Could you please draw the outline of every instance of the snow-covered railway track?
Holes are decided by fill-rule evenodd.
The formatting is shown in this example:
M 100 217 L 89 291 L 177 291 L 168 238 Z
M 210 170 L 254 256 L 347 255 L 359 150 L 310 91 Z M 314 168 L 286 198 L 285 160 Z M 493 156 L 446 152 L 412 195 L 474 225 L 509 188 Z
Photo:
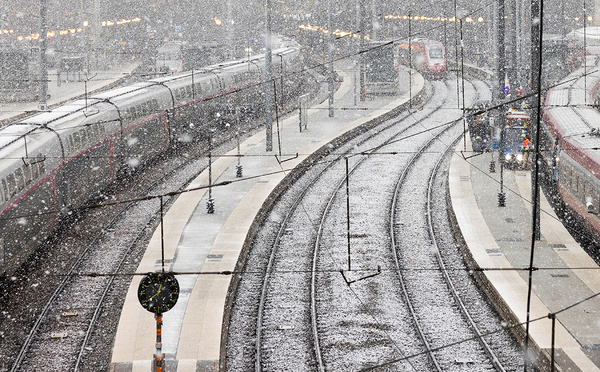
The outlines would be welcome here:
M 72 231 L 66 232 L 52 250 L 56 252 L 76 252 L 75 259 L 69 262 L 66 271 L 64 265 L 46 270 L 47 279 L 59 278 L 50 296 L 37 300 L 41 309 L 21 346 L 12 370 L 44 370 L 50 359 L 61 370 L 94 370 L 92 360 L 82 364 L 87 352 L 96 348 L 88 343 L 93 332 L 103 332 L 96 328 L 101 311 L 113 311 L 108 304 L 122 300 L 108 297 L 113 288 L 115 280 L 129 280 L 119 276 L 130 259 L 132 250 L 139 249 L 138 243 L 153 230 L 147 228 L 155 224 L 160 212 L 160 199 L 113 205 L 95 209 L 81 217 Z M 195 157 L 187 159 L 175 157 L 149 169 L 133 179 L 132 183 L 113 194 L 109 200 L 131 200 L 153 194 L 159 195 L 188 184 L 197 171 L 207 165 L 207 159 Z M 74 249 L 73 244 L 85 246 L 82 250 Z M 163 202 L 168 203 L 171 198 L 165 198 Z
M 432 332 L 431 325 L 423 326 L 425 342 L 419 338 L 404 297 L 398 289 L 405 266 L 394 267 L 395 255 L 389 226 L 397 226 L 390 213 L 396 183 L 404 185 L 411 181 L 399 179 L 404 169 L 407 176 L 418 172 L 425 181 L 419 187 L 426 191 L 449 147 L 459 135 L 463 125 L 452 125 L 461 115 L 450 83 L 436 82 L 433 98 L 418 111 L 404 114 L 352 139 L 321 160 L 287 190 L 266 219 L 248 254 L 238 287 L 227 335 L 227 370 L 245 370 L 253 366 L 255 370 L 358 370 L 385 363 L 392 370 L 434 370 L 434 364 L 427 356 L 427 343 L 434 339 L 434 348 L 450 343 L 472 331 L 473 324 L 465 322 L 455 303 L 449 303 L 449 317 L 456 317 L 461 329 L 447 335 Z M 434 353 L 441 370 L 452 370 L 456 361 L 472 360 L 438 352 Z M 425 218 L 424 233 L 429 233 L 425 208 L 429 194 L 425 193 L 415 202 L 421 205 L 405 216 Z M 482 363 L 482 368 L 503 370 L 495 365 L 492 351 L 484 351 L 480 344 L 476 349 L 483 357 L 472 361 Z M 346 183 L 345 159 L 351 164 L 349 175 L 349 200 L 343 191 Z M 476 99 L 476 90 L 469 83 L 467 95 L 469 103 Z M 345 215 L 348 201 L 350 206 L 350 228 L 347 232 Z M 429 305 L 420 303 L 416 312 L 425 313 Z M 437 287 L 446 296 L 452 298 L 450 290 Z M 478 83 L 478 90 L 485 90 L 485 84 Z M 436 265 L 438 273 L 444 271 Z
M 22 269 L 23 273 L 16 273 L 15 278 L 24 277 L 34 288 L 45 287 L 46 294 L 37 291 L 16 290 L 2 300 L 16 308 L 25 302 L 32 313 L 17 322 L 19 329 L 14 335 L 18 337 L 14 342 L 20 348 L 15 351 L 11 371 L 32 370 L 45 370 L 50 359 L 57 370 L 82 371 L 108 370 L 110 348 L 106 349 L 106 345 L 111 343 L 122 302 L 131 278 L 123 273 L 134 272 L 147 240 L 160 220 L 161 200 L 156 199 L 112 205 L 92 209 L 78 217 L 77 221 L 59 236 L 59 241 L 41 252 L 41 257 Z M 184 156 L 173 155 L 156 162 L 111 192 L 109 197 L 98 203 L 143 198 L 149 195 L 159 195 L 183 188 L 201 171 L 208 165 L 206 146 L 202 142 L 185 149 Z M 226 132 L 212 136 L 215 147 L 212 153 L 217 154 L 229 150 L 235 137 Z M 172 201 L 172 197 L 164 197 L 162 201 L 166 208 Z
M 455 128 L 448 127 L 434 136 L 420 149 L 414 153 L 407 167 L 403 170 L 396 187 L 391 207 L 390 232 L 396 268 L 404 295 L 413 320 L 426 349 L 430 365 L 427 369 L 440 371 L 453 370 L 452 365 L 459 361 L 502 371 L 506 371 L 493 351 L 481 336 L 481 332 L 465 307 L 447 271 L 439 249 L 438 236 L 433 228 L 432 209 L 432 197 L 435 177 L 439 172 L 441 163 L 454 147 L 457 136 L 461 132 Z M 445 346 L 467 338 L 474 340 L 449 347 Z M 419 268 L 429 268 L 420 272 Z

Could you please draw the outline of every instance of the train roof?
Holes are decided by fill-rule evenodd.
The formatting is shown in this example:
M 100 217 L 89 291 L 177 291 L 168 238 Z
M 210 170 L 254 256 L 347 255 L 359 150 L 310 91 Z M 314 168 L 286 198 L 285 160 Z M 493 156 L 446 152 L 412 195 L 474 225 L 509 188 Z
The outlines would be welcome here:
M 23 124 L 38 125 L 38 126 L 51 124 L 59 120 L 63 119 L 72 115 L 83 115 L 82 110 L 86 107 L 85 100 L 78 100 L 69 103 L 65 105 L 55 108 L 49 111 L 41 112 L 32 116 L 19 121 L 19 124 Z
M 519 119 L 528 120 L 530 119 L 528 114 L 526 112 L 522 111 L 512 111 L 512 110 L 507 112 L 507 118 L 514 119 Z
M 596 164 L 600 165 L 600 139 L 597 133 L 600 133 L 600 112 L 592 106 L 593 100 L 590 95 L 597 91 L 598 85 L 600 85 L 600 73 L 597 71 L 587 76 L 587 85 L 584 81 L 584 71 L 582 67 L 565 78 L 555 87 L 549 90 L 546 102 L 546 113 L 551 125 L 563 140 L 568 142 L 580 156 L 584 155 L 593 160 Z M 586 93 L 588 95 L 587 104 L 585 98 Z
M 112 90 L 96 94 L 91 97 L 101 100 L 112 99 L 118 97 L 129 96 L 143 93 L 145 88 L 146 88 L 155 84 L 148 82 L 142 82 L 123 87 L 112 89 Z

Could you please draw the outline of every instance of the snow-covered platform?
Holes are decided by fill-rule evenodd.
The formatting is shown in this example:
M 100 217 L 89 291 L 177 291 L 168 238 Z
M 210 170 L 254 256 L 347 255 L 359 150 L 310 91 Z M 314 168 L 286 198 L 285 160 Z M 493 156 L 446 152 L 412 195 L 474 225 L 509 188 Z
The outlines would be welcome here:
M 492 154 L 488 153 L 466 159 L 461 154 L 462 142 L 452 158 L 449 180 L 453 211 L 465 241 L 474 266 L 483 270 L 475 273 L 480 276 L 497 307 L 511 320 L 509 325 L 514 326 L 516 334 L 524 337 L 527 308 L 529 265 L 531 250 L 532 223 L 531 206 L 531 173 L 527 171 L 504 171 L 503 176 L 506 207 L 499 207 L 497 197 L 500 190 L 500 168 L 494 174 L 489 172 Z M 558 219 L 545 197 L 541 195 L 541 240 L 535 243 L 534 266 L 539 269 L 533 272 L 530 318 L 530 346 L 537 351 L 536 359 L 547 367 L 550 359 L 552 340 L 552 322 L 548 315 L 556 314 L 555 343 L 555 356 L 557 364 L 565 371 L 600 371 L 600 298 L 592 296 L 600 292 L 600 271 L 596 264 L 571 236 Z
M 261 131 L 241 144 L 242 161 L 243 178 L 236 178 L 237 149 L 213 162 L 212 171 L 213 183 L 236 181 L 223 187 L 213 187 L 212 192 L 215 208 L 214 214 L 207 214 L 206 205 L 208 196 L 206 189 L 182 194 L 164 216 L 165 245 L 165 259 L 168 263 L 167 270 L 204 274 L 179 275 L 180 295 L 177 305 L 163 316 L 162 337 L 162 348 L 168 370 L 180 372 L 211 371 L 218 370 L 221 344 L 221 333 L 226 297 L 232 275 L 216 274 L 234 270 L 252 222 L 267 198 L 280 183 L 288 172 L 317 150 L 347 132 L 361 125 L 384 116 L 419 94 L 425 86 L 422 77 L 413 75 L 413 91 L 397 96 L 379 96 L 363 102 L 357 99 L 353 74 L 344 70 L 349 66 L 340 65 L 336 70 L 344 79 L 334 98 L 335 117 L 329 118 L 327 101 L 308 110 L 308 128 L 300 132 L 296 114 L 281 122 L 281 157 L 278 150 L 277 135 L 273 136 L 273 152 L 266 152 L 265 133 Z M 149 371 L 155 351 L 156 329 L 154 316 L 139 305 L 136 292 L 141 278 L 137 275 L 131 283 L 123 308 L 113 348 L 111 370 L 117 372 Z M 159 229 L 155 233 L 138 268 L 139 273 L 154 271 L 161 268 L 161 238 Z M 189 189 L 208 184 L 208 171 L 204 171 L 190 184 Z
M 117 85 L 122 79 L 126 78 L 136 70 L 141 63 L 134 61 L 116 65 L 113 69 L 92 71 L 88 75 L 88 81 L 79 81 L 65 82 L 57 83 L 57 70 L 50 70 L 48 74 L 48 80 L 47 93 L 49 96 L 47 103 L 48 107 L 56 106 L 85 95 L 86 91 L 90 95 L 96 91 Z M 38 110 L 38 101 L 33 102 L 24 102 L 4 103 L 0 102 L 0 122 L 10 122 L 23 115 Z

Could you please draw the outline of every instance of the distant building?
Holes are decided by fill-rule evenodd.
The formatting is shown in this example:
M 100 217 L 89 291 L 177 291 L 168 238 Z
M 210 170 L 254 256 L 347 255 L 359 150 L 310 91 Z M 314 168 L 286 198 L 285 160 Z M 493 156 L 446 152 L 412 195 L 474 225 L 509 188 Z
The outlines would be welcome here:
M 0 98 L 3 102 L 31 101 L 35 99 L 35 94 L 34 83 L 31 78 L 29 65 L 30 61 L 29 55 L 26 51 L 10 48 L 0 50 Z

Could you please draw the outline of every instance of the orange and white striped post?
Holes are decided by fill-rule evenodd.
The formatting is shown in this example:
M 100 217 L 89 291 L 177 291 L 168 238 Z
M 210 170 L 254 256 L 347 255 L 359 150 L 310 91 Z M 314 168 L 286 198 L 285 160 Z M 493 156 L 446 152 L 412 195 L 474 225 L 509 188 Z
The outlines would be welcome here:
M 154 372 L 163 372 L 163 367 L 164 361 L 163 363 L 162 344 L 162 314 L 157 312 L 155 316 L 156 320 L 156 352 L 154 356 L 154 363 L 155 367 Z

